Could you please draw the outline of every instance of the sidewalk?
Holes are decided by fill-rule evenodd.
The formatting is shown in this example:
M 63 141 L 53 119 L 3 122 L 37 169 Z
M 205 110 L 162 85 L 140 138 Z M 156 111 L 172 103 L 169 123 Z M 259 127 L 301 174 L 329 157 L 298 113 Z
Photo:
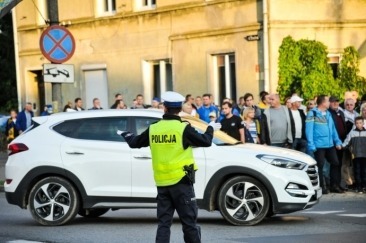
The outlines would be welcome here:
M 8 156 L 7 152 L 0 152 L 0 181 L 5 181 L 5 164 L 7 160 Z M 0 187 L 0 192 L 3 192 L 4 191 L 3 184 L 1 184 Z

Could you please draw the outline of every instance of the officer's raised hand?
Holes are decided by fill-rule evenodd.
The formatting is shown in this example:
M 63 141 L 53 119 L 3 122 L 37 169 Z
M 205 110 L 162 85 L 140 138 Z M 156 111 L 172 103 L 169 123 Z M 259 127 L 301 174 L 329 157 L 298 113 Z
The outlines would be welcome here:
M 117 130 L 116 133 L 121 136 L 128 142 L 129 139 L 132 138 L 133 133 L 129 132 L 130 131 Z
M 216 130 L 220 130 L 222 126 L 221 123 L 216 122 L 212 121 L 209 123 L 209 127 L 210 125 L 216 132 Z

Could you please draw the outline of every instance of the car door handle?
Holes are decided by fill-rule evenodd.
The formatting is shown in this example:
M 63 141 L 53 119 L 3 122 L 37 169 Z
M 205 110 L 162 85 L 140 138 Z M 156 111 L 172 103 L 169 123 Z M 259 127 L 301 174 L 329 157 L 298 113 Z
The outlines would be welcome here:
M 135 159 L 142 159 L 140 160 L 145 159 L 151 159 L 151 157 L 150 156 L 146 156 L 142 155 L 143 156 L 134 156 Z
M 74 152 L 66 152 L 66 154 L 73 155 L 84 155 L 84 153 L 80 152 L 72 151 Z

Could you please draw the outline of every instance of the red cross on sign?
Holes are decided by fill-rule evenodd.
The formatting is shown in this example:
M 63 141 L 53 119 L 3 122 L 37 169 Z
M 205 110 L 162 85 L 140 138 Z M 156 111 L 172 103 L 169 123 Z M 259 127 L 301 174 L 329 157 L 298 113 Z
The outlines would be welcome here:
M 62 26 L 57 25 L 53 25 L 48 27 L 42 34 L 40 40 L 40 48 L 42 53 L 47 59 L 53 63 L 60 64 L 70 59 L 74 53 L 75 49 L 75 41 L 72 35 L 69 30 Z

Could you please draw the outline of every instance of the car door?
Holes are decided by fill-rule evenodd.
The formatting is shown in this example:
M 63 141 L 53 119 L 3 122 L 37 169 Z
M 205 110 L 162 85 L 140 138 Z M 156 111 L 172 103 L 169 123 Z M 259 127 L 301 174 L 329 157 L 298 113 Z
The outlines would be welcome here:
M 149 147 L 138 149 L 131 149 L 132 171 L 132 197 L 141 197 L 156 198 L 157 192 L 153 175 L 151 152 Z M 200 194 L 204 194 L 200 191 L 203 191 L 205 179 L 205 156 L 203 148 L 193 148 L 194 157 L 199 169 L 196 175 L 196 181 L 195 188 L 199 189 Z M 159 120 L 160 119 L 155 118 L 145 117 L 135 117 L 131 122 L 136 128 L 136 133 L 139 134 L 146 130 L 149 125 Z
M 132 183 L 132 197 L 143 197 L 152 198 L 156 197 L 157 193 L 154 180 L 153 174 L 151 154 L 150 147 L 145 147 L 138 149 L 132 149 L 131 151 Z M 152 124 L 160 120 L 160 118 L 150 117 L 135 117 L 131 119 L 131 125 L 135 134 L 139 135 L 144 131 Z
M 65 168 L 75 174 L 82 183 L 86 191 L 89 196 L 114 196 L 127 197 L 131 196 L 131 150 L 122 137 L 116 134 L 116 130 L 128 130 L 128 117 L 102 117 L 100 118 L 92 118 L 67 121 L 73 129 L 61 145 L 61 155 Z

